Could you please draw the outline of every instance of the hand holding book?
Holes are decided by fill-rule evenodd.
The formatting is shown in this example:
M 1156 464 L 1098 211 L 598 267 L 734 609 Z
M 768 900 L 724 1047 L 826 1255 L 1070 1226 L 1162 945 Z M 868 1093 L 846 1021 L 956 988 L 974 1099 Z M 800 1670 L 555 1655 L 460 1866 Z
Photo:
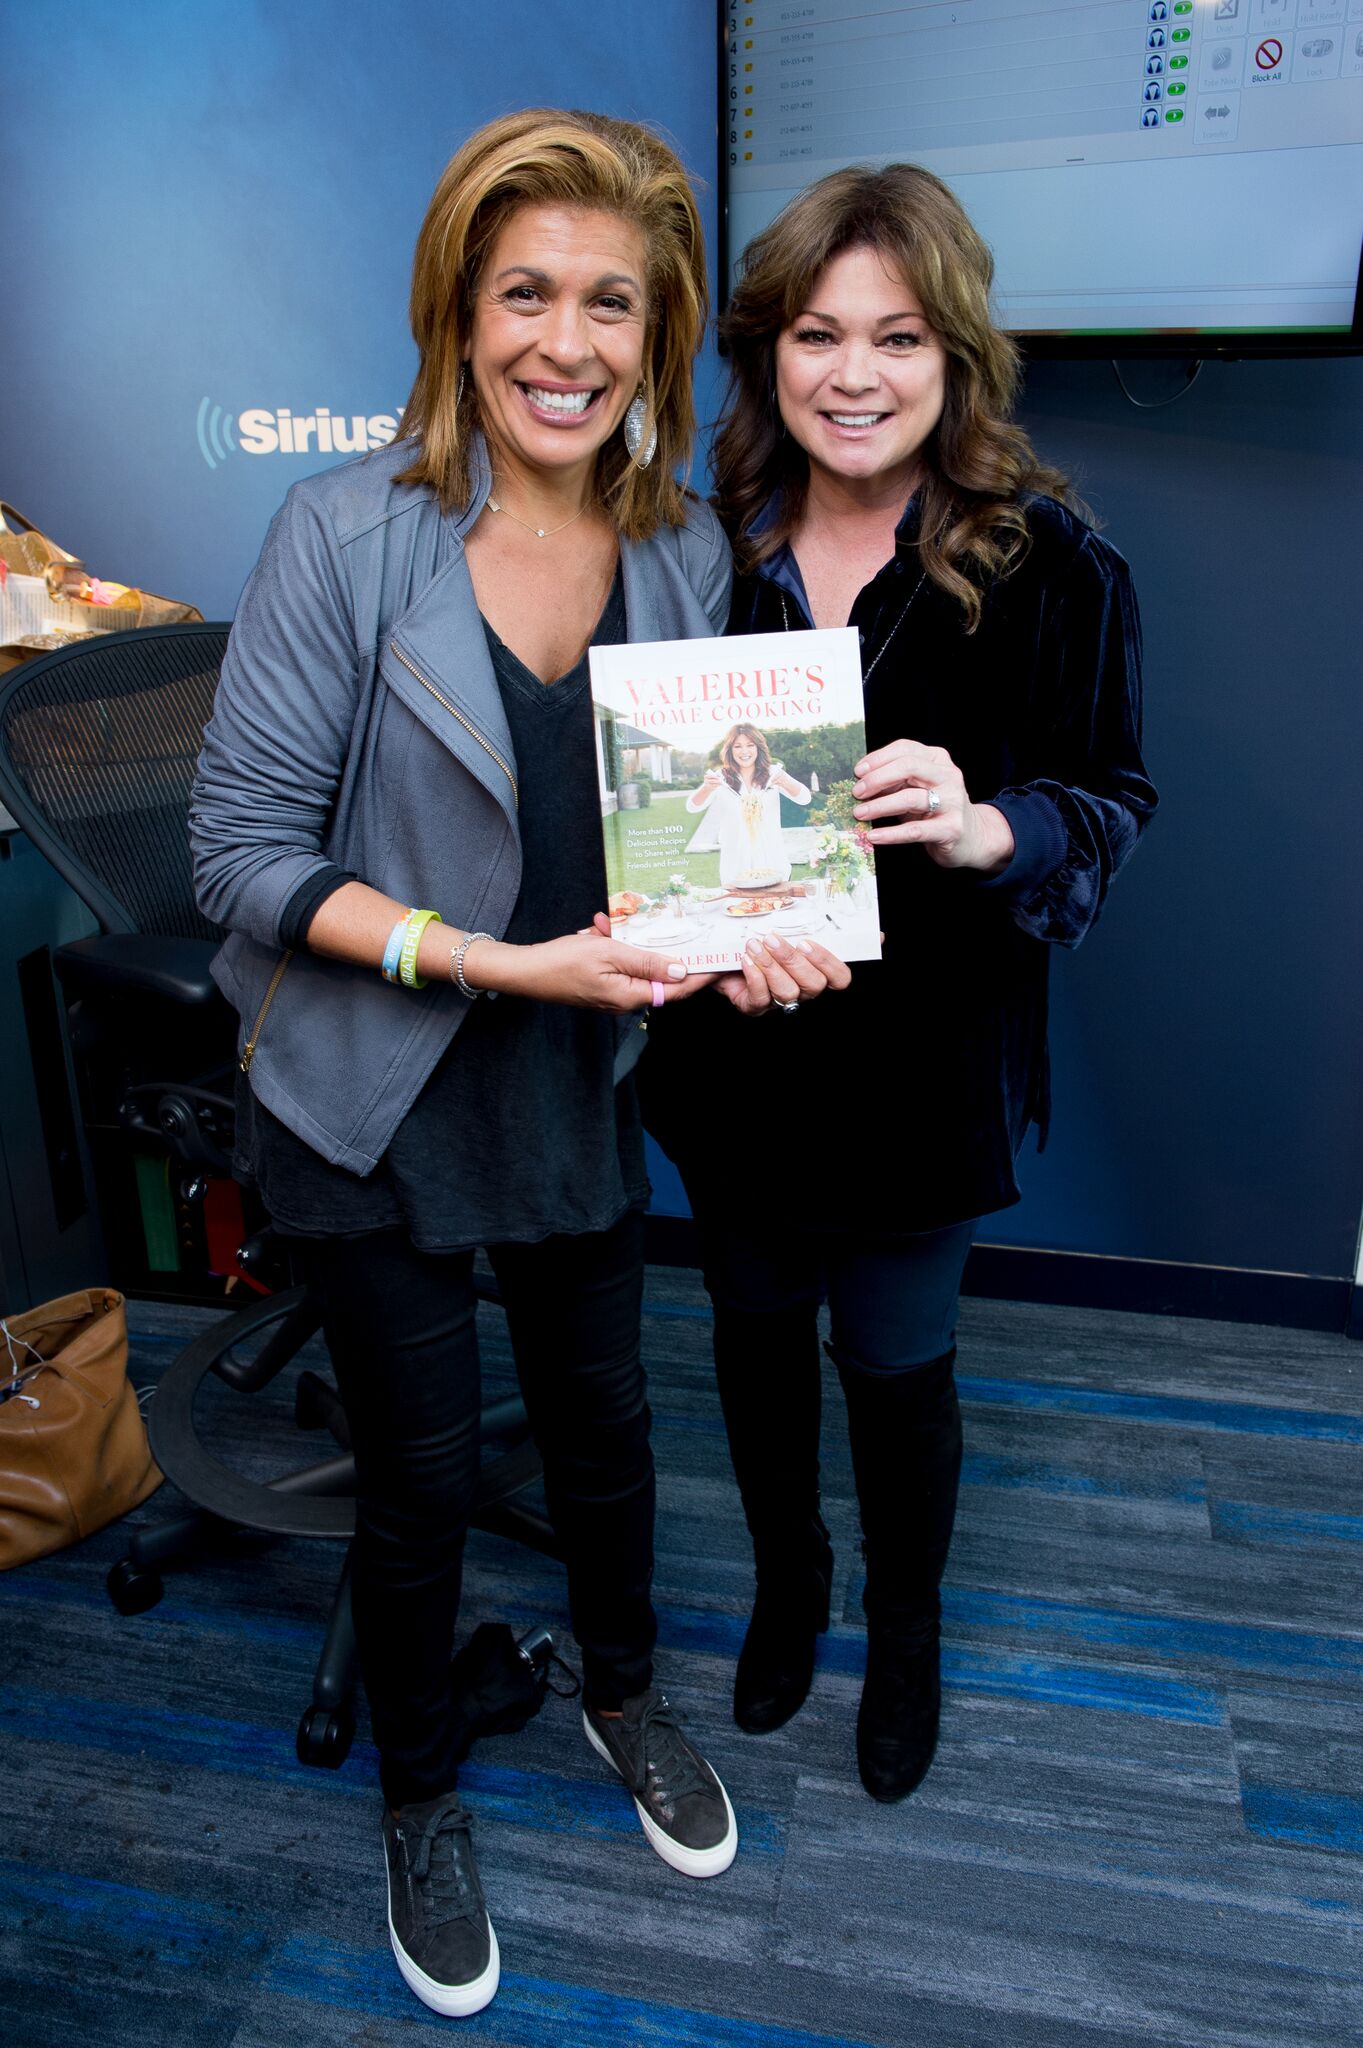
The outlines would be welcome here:
M 787 942 L 774 932 L 763 939 L 752 938 L 746 947 L 740 972 L 718 975 L 716 987 L 743 1015 L 759 1015 L 772 1008 L 808 1000 L 830 989 L 844 989 L 851 981 L 851 969 L 837 955 L 815 941 L 797 938 Z
M 850 982 L 852 972 L 839 956 L 817 942 L 799 938 L 788 941 L 774 932 L 762 939 L 752 938 L 745 948 L 738 971 L 689 975 L 684 984 L 673 982 L 666 991 L 671 1002 L 711 984 L 743 1015 L 757 1016 L 775 1008 L 811 999 L 830 989 L 844 989 Z M 601 936 L 610 935 L 611 921 L 604 913 L 598 913 L 595 927 Z M 671 961 L 668 972 L 674 972 L 679 962 Z M 659 955 L 639 955 L 657 962 Z
M 971 804 L 961 771 L 946 751 L 904 738 L 866 755 L 855 767 L 854 814 L 874 845 L 921 844 L 934 863 L 945 868 L 963 867 L 993 875 L 1007 866 L 1015 850 L 1012 830 L 1004 814 L 991 804 Z
M 662 953 L 619 944 L 610 935 L 609 919 L 603 919 L 604 926 L 536 944 L 516 945 L 489 938 L 475 940 L 464 955 L 464 974 L 471 987 L 571 1006 L 625 1012 L 655 1007 L 655 984 L 665 987 L 667 1001 L 679 1000 L 711 985 L 715 975 L 690 973 L 682 963 Z

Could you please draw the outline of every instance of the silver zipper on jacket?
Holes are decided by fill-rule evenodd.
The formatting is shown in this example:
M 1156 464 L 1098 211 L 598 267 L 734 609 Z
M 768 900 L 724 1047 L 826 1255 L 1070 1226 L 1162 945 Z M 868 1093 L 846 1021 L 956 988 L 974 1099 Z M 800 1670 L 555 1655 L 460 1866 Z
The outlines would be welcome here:
M 503 757 L 472 724 L 415 666 L 394 642 L 390 642 L 392 651 L 414 677 L 469 733 L 484 749 L 502 770 L 511 786 L 517 806 L 519 797 L 516 779 L 508 763 Z

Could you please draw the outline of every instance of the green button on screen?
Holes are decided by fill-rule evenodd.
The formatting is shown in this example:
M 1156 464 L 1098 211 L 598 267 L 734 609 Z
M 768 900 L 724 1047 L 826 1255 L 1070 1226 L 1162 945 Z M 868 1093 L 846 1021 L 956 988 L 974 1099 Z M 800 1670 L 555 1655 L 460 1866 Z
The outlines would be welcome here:
M 1181 109 L 1170 109 L 1166 111 L 1165 120 L 1168 123 L 1180 123 L 1184 118 L 1184 111 Z
M 1189 60 L 1186 56 L 1173 56 L 1169 61 L 1169 68 L 1172 70 L 1179 70 L 1187 67 Z
M 1186 84 L 1181 82 L 1171 84 L 1168 88 L 1169 96 L 1174 97 L 1186 94 Z
M 1191 30 L 1187 28 L 1175 28 L 1171 33 L 1171 41 L 1175 43 L 1183 43 L 1189 40 L 1191 36 Z

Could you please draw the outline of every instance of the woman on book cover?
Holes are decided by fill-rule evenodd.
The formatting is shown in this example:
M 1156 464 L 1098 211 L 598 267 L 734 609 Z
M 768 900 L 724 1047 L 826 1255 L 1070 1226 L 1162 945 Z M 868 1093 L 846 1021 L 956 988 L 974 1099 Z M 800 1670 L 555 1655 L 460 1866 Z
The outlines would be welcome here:
M 756 1560 L 757 1598 L 736 1673 L 734 1715 L 754 1733 L 781 1726 L 804 1700 L 830 1607 L 835 1562 L 819 1509 L 819 1298 L 829 1300 L 833 1358 L 844 1393 L 864 1542 L 868 1661 L 857 1726 L 858 1768 L 872 1797 L 904 1798 L 930 1768 L 939 1725 L 940 1584 L 953 1528 L 962 1432 L 953 1369 L 958 1288 L 977 1219 L 1019 1199 L 1013 1163 L 1028 1128 L 1047 1129 L 1046 989 L 1049 948 L 1082 940 L 1157 803 L 1140 755 L 1140 633 L 1129 573 L 1010 419 L 1019 374 L 1015 347 L 990 321 L 991 258 L 952 193 L 926 171 L 893 165 L 840 171 L 811 186 L 749 245 L 724 323 L 732 377 L 715 453 L 718 509 L 736 551 L 731 633 L 851 624 L 861 634 L 867 745 L 849 794 L 875 848 L 884 958 L 855 968 L 849 991 L 760 1027 L 763 1101 L 803 1145 L 777 1200 L 756 1208 L 735 1188 L 733 1154 L 694 1113 L 697 1078 L 750 1071 L 755 1028 L 707 996 L 666 1018 L 642 1070 L 646 1120 L 681 1168 L 701 1237 L 722 1406 Z
M 707 812 L 711 831 L 697 833 L 687 850 L 718 843 L 720 859 L 720 882 L 725 888 L 762 887 L 788 882 L 793 864 L 783 838 L 780 807 L 782 795 L 802 807 L 811 803 L 811 790 L 773 763 L 765 736 L 752 725 L 740 724 L 731 729 L 721 747 L 719 765 L 708 769 L 701 784 L 687 799 L 687 810 Z
M 642 1043 L 638 1014 L 693 990 L 683 968 L 590 929 L 607 900 L 586 650 L 590 640 L 694 638 L 721 630 L 728 610 L 730 551 L 713 513 L 680 486 L 693 438 L 692 364 L 705 327 L 705 264 L 697 205 L 676 155 L 642 127 L 597 116 L 534 110 L 497 120 L 468 140 L 441 176 L 418 239 L 410 309 L 420 362 L 399 442 L 294 486 L 242 599 L 200 761 L 192 825 L 199 902 L 229 933 L 214 970 L 243 1019 L 238 1154 L 317 1295 L 356 1450 L 353 1612 L 380 1765 L 391 1943 L 404 1981 L 433 2010 L 467 2015 L 493 1997 L 499 1961 L 456 1780 L 462 1727 L 450 1679 L 465 1530 L 478 1479 L 480 1403 L 473 1251 L 486 1245 L 501 1289 L 583 1657 L 585 1737 L 630 1788 L 648 1841 L 675 1869 L 708 1878 L 733 1859 L 737 1831 L 725 1792 L 654 1683 L 651 1579 L 654 1483 L 639 1336 L 646 1167 L 631 1068 Z M 760 1008 L 825 986 L 816 958 L 783 948 L 789 965 L 728 978 L 733 1000 Z

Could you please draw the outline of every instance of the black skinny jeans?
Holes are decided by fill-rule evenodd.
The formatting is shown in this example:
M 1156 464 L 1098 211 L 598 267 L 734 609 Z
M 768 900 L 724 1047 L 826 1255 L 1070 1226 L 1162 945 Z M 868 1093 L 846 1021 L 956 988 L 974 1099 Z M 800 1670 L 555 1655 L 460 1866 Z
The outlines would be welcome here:
M 301 1248 L 305 1268 L 325 1307 L 324 1330 L 352 1433 L 357 1472 L 357 1516 L 352 1583 L 355 1624 L 385 1797 L 394 1807 L 440 1795 L 455 1783 L 457 1728 L 451 1705 L 449 1674 L 460 1595 L 464 1536 L 478 1475 L 480 1386 L 471 1254 L 418 1252 L 400 1229 L 308 1242 Z M 544 1464 L 547 1505 L 567 1561 L 571 1618 L 583 1659 L 586 1697 L 610 1709 L 649 1686 L 656 1624 L 651 1602 L 654 1478 L 639 1331 L 642 1290 L 642 1217 L 632 1211 L 608 1232 L 488 1248 L 504 1300 L 523 1397 Z

